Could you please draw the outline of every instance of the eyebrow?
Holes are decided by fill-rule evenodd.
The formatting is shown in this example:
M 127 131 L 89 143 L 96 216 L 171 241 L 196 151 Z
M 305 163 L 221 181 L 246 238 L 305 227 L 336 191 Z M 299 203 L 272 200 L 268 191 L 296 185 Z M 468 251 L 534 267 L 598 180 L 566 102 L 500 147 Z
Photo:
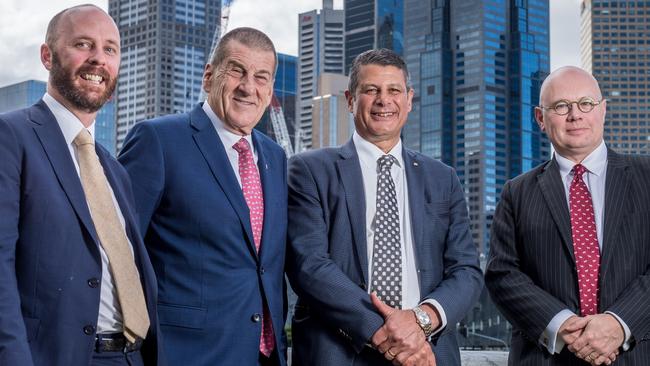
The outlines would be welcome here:
M 249 72 L 249 70 L 245 65 L 240 62 L 236 60 L 230 60 L 227 62 L 227 66 L 234 66 L 239 67 L 243 69 L 247 72 Z M 262 70 L 258 70 L 254 73 L 256 74 L 260 74 L 261 73 L 269 75 L 273 75 L 272 74 L 270 71 L 263 69 Z
M 93 43 L 97 43 L 95 39 L 93 37 L 84 35 L 79 36 L 72 39 L 73 42 L 84 40 L 85 41 L 90 41 Z M 105 42 L 113 46 L 118 49 L 121 49 L 119 42 L 116 41 L 112 39 L 109 39 Z

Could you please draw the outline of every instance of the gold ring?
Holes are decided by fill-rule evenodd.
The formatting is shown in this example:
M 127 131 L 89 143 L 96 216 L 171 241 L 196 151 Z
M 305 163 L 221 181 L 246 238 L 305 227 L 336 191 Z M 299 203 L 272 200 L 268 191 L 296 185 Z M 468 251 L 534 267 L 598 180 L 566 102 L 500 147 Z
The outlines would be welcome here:
M 396 354 L 392 353 L 389 349 L 386 353 L 392 358 L 390 359 L 394 359 L 396 356 Z
M 585 359 L 587 361 L 591 361 L 591 355 L 590 354 L 586 356 Z

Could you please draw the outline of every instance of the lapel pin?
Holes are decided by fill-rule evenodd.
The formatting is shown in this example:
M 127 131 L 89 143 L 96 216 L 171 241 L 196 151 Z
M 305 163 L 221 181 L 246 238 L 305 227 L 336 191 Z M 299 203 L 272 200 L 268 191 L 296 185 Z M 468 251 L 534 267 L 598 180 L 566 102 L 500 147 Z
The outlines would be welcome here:
M 415 166 L 419 166 L 418 162 L 413 162 L 414 167 Z

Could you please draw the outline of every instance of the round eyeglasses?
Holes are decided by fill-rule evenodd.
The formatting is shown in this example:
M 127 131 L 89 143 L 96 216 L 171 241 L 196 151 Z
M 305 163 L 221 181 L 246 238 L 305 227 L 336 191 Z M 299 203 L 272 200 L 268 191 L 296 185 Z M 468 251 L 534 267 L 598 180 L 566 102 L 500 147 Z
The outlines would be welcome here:
M 553 110 L 556 114 L 561 115 L 566 115 L 570 112 L 572 108 L 574 103 L 581 112 L 586 113 L 590 112 L 597 106 L 602 103 L 606 99 L 601 99 L 600 101 L 596 101 L 589 97 L 584 97 L 577 101 L 561 100 L 556 103 L 552 106 L 547 107 L 541 106 L 539 107 L 545 110 Z

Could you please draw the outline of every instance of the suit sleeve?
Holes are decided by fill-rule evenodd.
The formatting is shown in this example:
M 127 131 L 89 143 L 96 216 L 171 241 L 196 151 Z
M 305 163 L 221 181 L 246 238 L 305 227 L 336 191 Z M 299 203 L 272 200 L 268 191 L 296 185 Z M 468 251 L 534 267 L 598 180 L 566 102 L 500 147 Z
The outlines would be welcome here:
M 349 337 L 354 348 L 360 352 L 373 335 L 384 323 L 383 319 L 371 303 L 369 294 L 350 279 L 330 258 L 328 253 L 329 241 L 328 230 L 318 192 L 319 188 L 310 169 L 300 156 L 295 156 L 289 162 L 289 190 L 288 207 L 289 219 L 288 232 L 289 240 L 287 260 L 287 273 L 293 287 L 301 298 L 307 299 L 312 314 L 317 314 L 318 318 L 335 329 L 342 331 L 343 335 Z
M 0 365 L 15 366 L 32 365 L 33 363 L 21 310 L 20 297 L 17 284 L 16 263 L 16 253 L 19 237 L 19 230 L 21 170 L 21 156 L 17 138 L 10 127 L 0 118 Z
M 483 287 L 483 277 L 478 261 L 477 250 L 471 237 L 467 207 L 462 188 L 456 174 L 450 169 L 451 190 L 450 199 L 450 224 L 443 255 L 444 260 L 443 279 L 432 292 L 423 296 L 426 299 L 435 299 L 443 309 L 448 324 L 455 326 L 456 323 L 461 321 L 478 299 Z
M 540 337 L 552 319 L 559 313 L 567 308 L 565 304 L 535 284 L 533 280 L 520 269 L 520 263 L 518 247 L 522 243 L 517 243 L 516 228 L 517 217 L 513 211 L 513 200 L 510 181 L 503 188 L 502 195 L 493 219 L 490 243 L 490 252 L 485 277 L 487 287 L 493 300 L 499 309 L 516 328 L 522 331 L 529 340 L 537 344 Z
M 145 236 L 152 216 L 159 204 L 165 182 L 164 157 L 160 141 L 154 127 L 149 122 L 142 122 L 135 125 L 129 133 L 126 138 L 118 159 L 130 176 L 136 204 L 136 209 L 140 225 L 140 232 Z

